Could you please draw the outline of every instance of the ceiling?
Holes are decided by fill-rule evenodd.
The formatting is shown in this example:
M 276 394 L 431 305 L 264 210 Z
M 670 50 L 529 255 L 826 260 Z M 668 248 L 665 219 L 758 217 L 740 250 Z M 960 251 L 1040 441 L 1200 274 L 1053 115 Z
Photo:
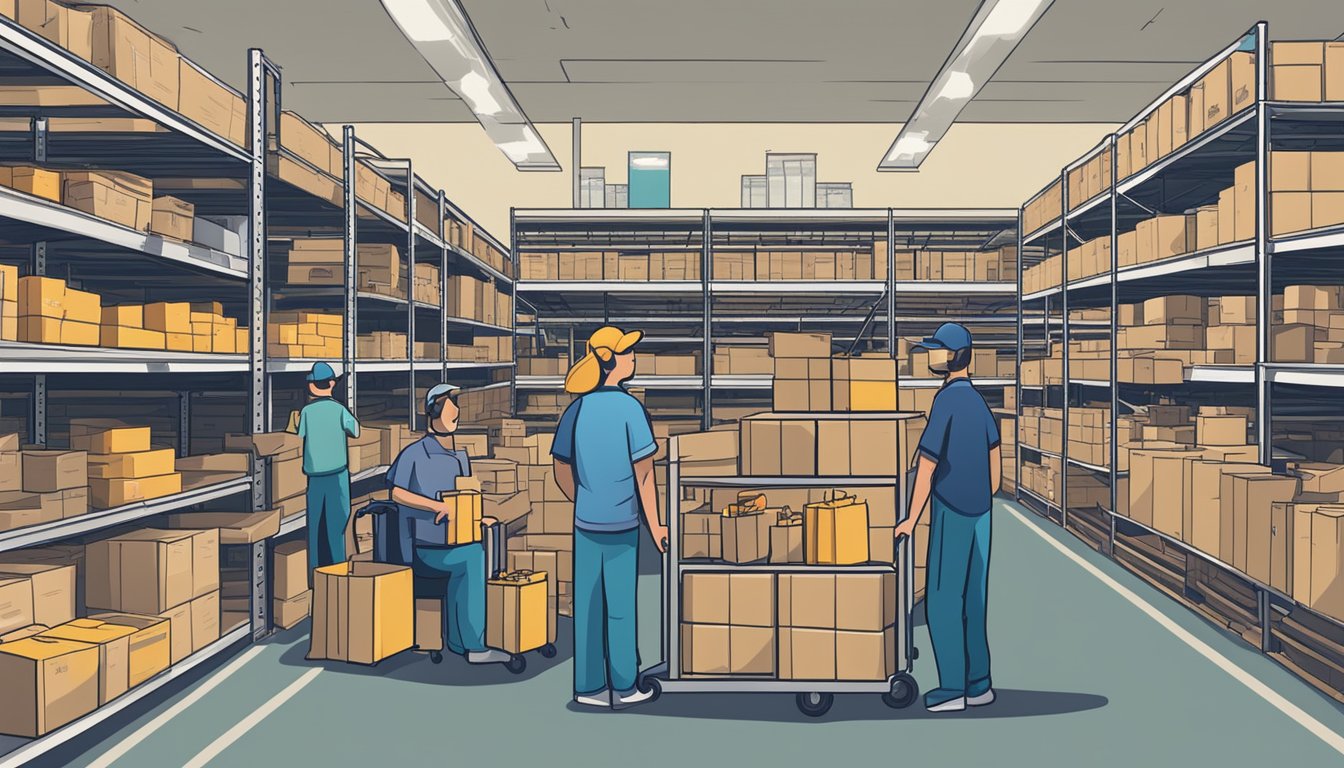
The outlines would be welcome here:
M 566 122 L 575 116 L 593 122 L 903 122 L 909 115 L 974 14 L 979 0 L 781 2 L 774 0 L 462 0 L 480 36 L 521 106 L 535 123 Z M 1271 39 L 1318 39 L 1344 36 L 1344 3 L 1298 0 L 1058 0 L 960 117 L 968 122 L 1122 122 L 1185 73 L 1262 19 L 1270 22 Z M 244 83 L 247 47 L 261 47 L 284 72 L 283 105 L 319 122 L 454 122 L 474 119 L 463 103 L 440 83 L 375 0 L 112 0 L 141 23 L 177 43 L 182 51 L 236 87 Z

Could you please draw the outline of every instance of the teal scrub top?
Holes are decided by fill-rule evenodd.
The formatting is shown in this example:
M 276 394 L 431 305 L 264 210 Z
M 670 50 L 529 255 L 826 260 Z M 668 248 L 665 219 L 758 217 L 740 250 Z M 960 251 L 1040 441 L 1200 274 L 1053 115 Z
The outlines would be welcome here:
M 315 399 L 301 410 L 298 428 L 298 434 L 303 442 L 303 473 L 310 476 L 332 474 L 346 470 L 348 466 L 347 437 L 358 437 L 360 433 L 359 423 L 346 407 L 331 397 Z

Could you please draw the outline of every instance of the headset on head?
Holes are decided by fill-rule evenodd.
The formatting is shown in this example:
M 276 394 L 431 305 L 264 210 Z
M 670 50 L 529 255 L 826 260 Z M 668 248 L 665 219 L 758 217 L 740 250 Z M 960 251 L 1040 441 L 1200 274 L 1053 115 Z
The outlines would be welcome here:
M 446 392 L 429 403 L 426 413 L 426 427 L 432 430 L 432 425 L 434 421 L 441 417 L 443 410 L 443 402 L 450 399 L 456 404 L 455 396 L 453 392 Z

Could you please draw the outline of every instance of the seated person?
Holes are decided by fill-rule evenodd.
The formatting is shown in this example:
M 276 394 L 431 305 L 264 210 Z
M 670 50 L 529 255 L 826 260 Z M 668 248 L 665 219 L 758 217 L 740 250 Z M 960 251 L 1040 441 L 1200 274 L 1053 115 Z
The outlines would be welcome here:
M 456 490 L 458 477 L 470 475 L 470 461 L 465 451 L 457 449 L 453 435 L 457 431 L 459 411 L 454 394 L 459 388 L 448 384 L 438 384 L 429 391 L 425 402 L 427 435 L 400 452 L 387 474 L 392 500 L 398 504 L 399 523 L 396 527 L 403 538 L 413 534 L 411 528 L 432 513 L 436 524 L 445 522 L 450 513 L 451 507 L 438 499 L 441 493 Z M 427 545 L 417 541 L 397 549 L 409 555 L 409 564 L 417 576 L 447 580 L 443 613 L 447 629 L 446 646 L 451 652 L 463 655 L 472 664 L 502 663 L 511 660 L 505 651 L 487 649 L 484 640 L 486 613 L 486 569 L 484 548 L 481 542 L 453 546 Z M 485 525 L 496 525 L 494 518 L 484 518 Z

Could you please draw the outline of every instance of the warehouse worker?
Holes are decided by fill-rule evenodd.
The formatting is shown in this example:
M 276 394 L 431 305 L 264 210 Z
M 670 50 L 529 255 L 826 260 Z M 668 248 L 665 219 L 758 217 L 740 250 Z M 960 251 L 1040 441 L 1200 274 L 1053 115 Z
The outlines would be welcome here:
M 460 388 L 443 382 L 430 389 L 425 399 L 425 421 L 428 434 L 402 450 L 388 471 L 387 479 L 392 499 L 402 511 L 413 510 L 434 513 L 434 524 L 444 524 L 455 510 L 439 498 L 441 493 L 457 490 L 457 478 L 471 474 L 470 461 L 465 451 L 457 448 L 454 435 L 458 428 L 459 411 L 455 394 Z M 400 550 L 410 554 L 410 565 L 417 576 L 447 580 L 443 613 L 446 628 L 446 646 L 452 652 L 464 656 L 472 664 L 506 663 L 512 656 L 501 650 L 487 649 L 485 643 L 486 615 L 486 565 L 483 543 L 477 542 L 452 546 L 428 545 L 417 542 Z M 483 518 L 485 525 L 497 524 L 494 518 Z M 407 531 L 408 525 L 398 525 L 398 530 Z M 411 514 L 399 516 L 406 520 Z
M 913 541 L 914 529 L 926 505 L 931 501 L 932 515 L 927 562 L 926 615 L 939 676 L 939 687 L 925 695 L 925 704 L 930 712 L 947 712 L 993 703 L 995 696 L 991 686 L 986 625 L 987 576 L 990 556 L 992 495 L 999 489 L 1001 476 L 1000 435 L 989 408 L 971 383 L 968 371 L 972 353 L 972 337 L 968 330 L 959 324 L 945 323 L 919 345 L 929 352 L 929 369 L 945 379 L 935 398 L 919 445 L 911 513 L 895 530 L 895 537 Z
M 667 528 L 659 523 L 653 459 L 657 450 L 648 414 L 641 403 L 622 388 L 636 370 L 634 347 L 643 334 L 604 325 L 588 339 L 586 355 L 566 374 L 565 391 L 579 395 L 564 412 L 557 428 L 552 451 L 557 485 L 575 505 L 574 536 L 574 701 L 585 706 L 623 708 L 649 700 L 653 694 L 637 690 L 636 605 L 637 562 L 641 513 L 660 552 L 666 548 Z
M 301 410 L 296 431 L 303 443 L 302 469 L 307 478 L 307 527 L 309 578 L 311 587 L 312 569 L 346 561 L 345 534 L 350 515 L 350 479 L 348 469 L 347 437 L 358 437 L 360 433 L 359 423 L 350 411 L 332 396 L 339 377 L 327 362 L 316 362 L 305 379 L 312 400 Z

